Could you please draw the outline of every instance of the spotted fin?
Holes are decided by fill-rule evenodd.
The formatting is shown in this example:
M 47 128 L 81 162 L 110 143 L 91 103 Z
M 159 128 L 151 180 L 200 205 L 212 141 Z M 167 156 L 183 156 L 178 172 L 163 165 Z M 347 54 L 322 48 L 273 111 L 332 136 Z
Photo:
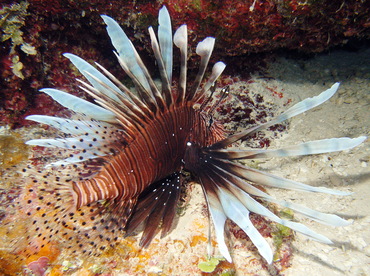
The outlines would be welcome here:
M 123 145 L 126 138 L 124 132 L 115 126 L 108 123 L 86 118 L 78 120 L 68 119 L 42 115 L 32 115 L 27 117 L 27 119 L 31 120 L 51 126 L 58 130 L 59 130 L 73 137 L 63 138 L 35 139 L 27 141 L 26 144 L 36 146 L 56 148 L 61 148 L 70 151 L 69 157 L 49 164 L 48 166 L 57 166 L 83 162 L 112 154 L 118 151 L 119 145 Z
M 87 118 L 79 120 L 69 119 L 50 116 L 44 115 L 31 115 L 26 117 L 27 120 L 32 120 L 32 121 L 48 125 L 53 127 L 67 134 L 76 135 L 80 135 L 88 133 L 89 134 L 98 134 L 95 132 L 102 132 L 107 129 L 113 129 L 112 125 L 105 122 L 93 120 L 94 119 L 87 120 Z

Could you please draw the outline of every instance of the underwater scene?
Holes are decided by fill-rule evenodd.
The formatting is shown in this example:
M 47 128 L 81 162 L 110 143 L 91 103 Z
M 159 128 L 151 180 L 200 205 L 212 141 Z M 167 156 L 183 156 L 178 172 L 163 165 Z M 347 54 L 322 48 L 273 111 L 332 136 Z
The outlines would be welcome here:
M 4 1 L 0 5 L 1 47 L 0 118 L 0 275 L 84 275 L 88 276 L 137 275 L 370 275 L 370 172 L 369 168 L 370 92 L 370 7 L 362 1 L 352 0 L 343 2 L 282 0 L 212 1 L 107 1 L 103 0 L 81 1 Z

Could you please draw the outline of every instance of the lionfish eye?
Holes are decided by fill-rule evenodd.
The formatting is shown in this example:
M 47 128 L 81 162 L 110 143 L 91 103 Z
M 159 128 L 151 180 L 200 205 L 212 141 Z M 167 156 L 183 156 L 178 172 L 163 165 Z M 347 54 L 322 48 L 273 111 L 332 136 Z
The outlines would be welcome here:
M 214 121 L 212 115 L 211 115 L 208 121 L 208 129 L 210 129 L 211 128 Z

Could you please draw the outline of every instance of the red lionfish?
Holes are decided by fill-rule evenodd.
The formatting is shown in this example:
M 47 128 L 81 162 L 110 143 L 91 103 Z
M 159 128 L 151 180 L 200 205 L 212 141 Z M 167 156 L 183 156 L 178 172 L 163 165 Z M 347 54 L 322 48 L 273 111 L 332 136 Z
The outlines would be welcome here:
M 323 243 L 332 243 L 329 239 L 299 223 L 282 219 L 259 202 L 261 201 L 278 204 L 319 222 L 337 226 L 348 225 L 347 221 L 335 215 L 322 213 L 296 204 L 274 198 L 253 184 L 277 188 L 342 195 L 349 193 L 321 187 L 313 187 L 241 165 L 237 160 L 317 154 L 350 149 L 362 143 L 367 137 L 316 140 L 280 149 L 232 149 L 227 147 L 260 131 L 320 105 L 333 96 L 339 87 L 339 82 L 317 96 L 303 100 L 270 121 L 227 137 L 221 123 L 214 119 L 212 114 L 228 93 L 227 88 L 218 90 L 218 99 L 214 101 L 214 84 L 225 68 L 224 62 L 216 62 L 208 79 L 202 82 L 214 47 L 215 38 L 207 37 L 197 45 L 196 52 L 200 57 L 200 67 L 194 81 L 187 81 L 187 26 L 183 25 L 178 28 L 173 37 L 170 16 L 164 6 L 159 13 L 158 40 L 151 26 L 149 30 L 152 47 L 160 75 L 161 84 L 155 82 L 129 39 L 116 21 L 106 15 L 102 16 L 112 43 L 116 50 L 115 54 L 121 67 L 133 82 L 134 88 L 130 89 L 99 64 L 94 67 L 78 56 L 69 53 L 64 54 L 90 83 L 78 79 L 82 89 L 94 98 L 95 104 L 59 90 L 49 88 L 40 90 L 73 113 L 71 119 L 40 115 L 27 116 L 29 120 L 48 125 L 64 133 L 60 138 L 31 140 L 26 144 L 43 147 L 60 148 L 69 153 L 67 158 L 49 164 L 43 173 L 42 194 L 37 200 L 45 200 L 49 191 L 55 202 L 49 202 L 51 218 L 47 219 L 45 213 L 40 216 L 50 233 L 38 235 L 48 239 L 54 234 L 64 238 L 69 245 L 71 240 L 84 250 L 91 253 L 87 247 L 105 249 L 98 241 L 103 241 L 112 246 L 119 236 L 132 234 L 141 224 L 144 231 L 139 245 L 147 246 L 160 229 L 163 236 L 171 230 L 181 189 L 188 179 L 187 174 L 202 187 L 220 251 L 226 260 L 232 261 L 224 236 L 225 221 L 229 219 L 236 223 L 247 235 L 267 262 L 271 263 L 273 259 L 272 249 L 249 219 L 251 211 Z M 181 53 L 181 65 L 178 87 L 172 87 L 173 43 Z M 34 227 L 39 231 L 40 221 L 34 220 Z M 78 171 L 78 177 L 68 174 L 70 170 Z M 35 176 L 29 173 L 34 182 L 42 182 Z M 75 223 L 84 226 L 76 229 Z M 28 213 L 31 217 L 35 210 Z

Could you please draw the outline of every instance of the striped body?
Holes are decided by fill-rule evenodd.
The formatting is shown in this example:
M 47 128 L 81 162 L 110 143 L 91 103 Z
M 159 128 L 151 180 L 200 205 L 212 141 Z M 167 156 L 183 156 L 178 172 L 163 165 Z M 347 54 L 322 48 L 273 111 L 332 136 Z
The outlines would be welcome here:
M 192 105 L 180 105 L 182 106 L 172 108 L 165 113 L 161 113 L 141 127 L 135 132 L 131 141 L 119 151 L 119 153 L 109 158 L 109 162 L 105 165 L 97 175 L 90 179 L 85 180 L 73 183 L 72 187 L 75 206 L 77 208 L 102 199 L 120 201 L 125 201 L 129 199 L 136 198 L 151 184 L 164 178 L 174 172 L 180 172 L 184 164 L 184 157 L 188 142 L 196 141 L 199 147 L 206 147 L 218 141 L 223 138 L 223 131 L 221 126 L 216 123 L 209 124 L 210 117 L 205 113 L 193 108 Z

